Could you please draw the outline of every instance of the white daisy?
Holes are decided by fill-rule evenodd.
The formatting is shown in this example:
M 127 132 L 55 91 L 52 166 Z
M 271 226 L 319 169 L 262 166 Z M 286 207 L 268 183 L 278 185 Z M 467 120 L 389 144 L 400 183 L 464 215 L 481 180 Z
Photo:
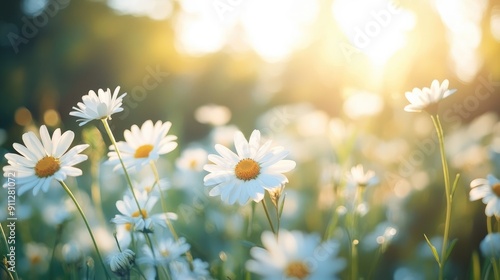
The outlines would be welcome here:
M 118 148 L 121 152 L 122 158 L 127 169 L 131 171 L 138 171 L 151 162 L 157 160 L 159 156 L 170 152 L 177 147 L 176 136 L 167 134 L 172 124 L 169 122 L 162 123 L 161 121 L 157 121 L 154 125 L 152 121 L 148 120 L 140 128 L 136 125 L 132 125 L 131 130 L 125 130 L 124 134 L 125 142 L 121 141 L 117 143 Z M 116 152 L 114 146 L 110 146 L 111 152 L 108 153 L 110 164 L 115 164 L 115 170 L 121 168 L 120 162 Z
M 348 182 L 353 185 L 361 187 L 367 187 L 372 186 L 378 183 L 378 179 L 376 176 L 374 171 L 370 170 L 369 170 L 365 172 L 363 167 L 360 163 L 356 166 L 352 167 L 349 173 L 347 174 Z
M 177 280 L 206 280 L 211 279 L 208 269 L 209 268 L 209 264 L 199 259 L 194 259 L 192 263 L 193 269 L 191 270 L 189 263 L 184 259 L 178 259 L 180 260 L 173 261 L 168 265 L 172 274 L 172 279 Z
M 278 240 L 274 234 L 270 232 L 262 232 L 262 242 L 265 248 L 254 247 L 249 251 L 253 259 L 247 261 L 246 266 L 247 270 L 259 275 L 264 279 L 269 280 L 279 279 L 302 280 L 306 279 L 310 280 L 337 279 L 336 274 L 342 270 L 346 264 L 345 259 L 335 258 L 339 250 L 339 244 L 333 241 L 330 241 L 320 244 L 321 239 L 319 235 L 315 234 L 304 234 L 298 231 L 292 231 L 280 230 Z
M 83 96 L 82 99 L 83 103 L 81 102 L 77 103 L 78 107 L 73 107 L 74 111 L 70 112 L 70 116 L 75 116 L 81 118 L 76 121 L 82 122 L 79 125 L 82 126 L 89 122 L 93 120 L 107 119 L 111 119 L 111 115 L 119 112 L 123 111 L 122 106 L 121 108 L 123 97 L 127 94 L 125 93 L 119 96 L 118 95 L 120 88 L 119 85 L 115 90 L 112 96 L 109 87 L 106 91 L 99 89 L 97 94 L 91 89 L 88 94 Z
M 271 148 L 271 141 L 268 141 L 262 145 L 260 143 L 261 139 L 259 130 L 254 130 L 251 135 L 248 143 L 243 134 L 239 131 L 235 133 L 234 142 L 237 154 L 222 145 L 217 144 L 215 148 L 220 155 L 212 154 L 207 157 L 213 164 L 204 165 L 204 169 L 211 173 L 204 177 L 204 182 L 206 186 L 214 186 L 209 193 L 210 197 L 220 195 L 222 200 L 230 204 L 237 202 L 244 205 L 250 198 L 257 202 L 261 201 L 264 197 L 265 190 L 273 190 L 288 182 L 288 178 L 281 173 L 290 171 L 295 167 L 296 163 L 291 160 L 282 160 L 289 154 L 280 146 Z
M 23 264 L 19 265 L 24 269 L 33 273 L 36 272 L 40 274 L 44 273 L 48 269 L 50 257 L 49 252 L 49 248 L 44 244 L 40 243 L 30 242 L 24 246 L 25 259 L 22 260 Z
M 486 204 L 485 214 L 490 217 L 494 215 L 500 218 L 500 180 L 491 174 L 486 177 L 488 179 L 480 178 L 473 180 L 470 184 L 471 189 L 469 195 L 470 201 L 474 201 L 482 199 L 482 202 Z
M 132 250 L 128 249 L 127 249 L 120 252 L 112 253 L 112 254 L 108 256 L 108 260 L 110 267 L 111 271 L 120 277 L 124 277 L 129 275 L 130 271 L 133 266 L 135 262 L 135 254 Z
M 170 237 L 168 238 L 162 238 L 154 247 L 154 252 L 148 245 L 144 245 L 142 249 L 143 256 L 137 259 L 138 264 L 144 265 L 145 267 L 143 270 L 148 279 L 154 279 L 156 276 L 155 267 L 164 267 L 168 266 L 171 262 L 180 259 L 182 255 L 186 253 L 190 249 L 190 244 L 186 243 L 184 238 L 181 238 L 177 241 Z
M 82 260 L 83 255 L 79 244 L 74 241 L 71 241 L 65 244 L 64 244 L 61 250 L 61 253 L 63 258 L 66 263 L 71 264 L 75 264 Z
M 125 225 L 125 228 L 129 231 L 135 230 L 136 231 L 153 231 L 155 226 L 159 226 L 166 227 L 166 220 L 167 218 L 172 220 L 177 218 L 177 215 L 173 213 L 151 214 L 153 208 L 158 200 L 158 196 L 152 195 L 148 196 L 147 192 L 136 192 L 136 197 L 140 207 L 140 212 L 134 198 L 129 194 L 124 195 L 123 200 L 116 201 L 116 206 L 121 215 L 116 215 L 111 221 L 118 225 Z
M 207 153 L 204 149 L 198 148 L 190 148 L 184 150 L 181 155 L 176 161 L 176 165 L 180 170 L 197 172 L 203 170 L 203 166 L 207 163 Z
M 142 249 L 144 255 L 138 259 L 138 264 L 149 264 L 154 266 L 157 265 L 165 265 L 172 261 L 176 260 L 179 258 L 189 250 L 190 246 L 181 236 L 176 242 L 173 238 L 170 237 L 166 238 L 162 238 L 154 247 L 154 253 L 148 245 L 144 245 Z
M 16 173 L 16 183 L 19 188 L 18 195 L 21 195 L 32 188 L 35 196 L 40 190 L 47 192 L 51 182 L 54 179 L 60 181 L 65 180 L 67 176 L 78 176 L 82 175 L 82 171 L 72 166 L 87 160 L 87 155 L 78 154 L 89 146 L 86 144 L 78 145 L 68 150 L 74 138 L 74 134 L 71 130 L 61 134 L 61 129 L 56 129 L 51 138 L 45 125 L 40 126 L 40 135 L 41 141 L 37 138 L 33 132 L 24 133 L 22 137 L 24 145 L 16 143 L 13 144 L 14 149 L 22 155 L 8 153 L 4 156 L 8 161 L 8 165 L 3 168 L 5 178 L 12 173 Z
M 134 188 L 140 192 L 146 192 L 151 195 L 159 196 L 159 191 L 164 191 L 170 188 L 170 184 L 168 180 L 164 178 L 160 179 L 158 183 L 156 183 L 156 180 L 154 176 L 146 176 L 142 178 L 141 177 L 140 181 L 134 181 L 134 185 L 133 183 Z M 128 191 L 131 194 L 130 188 Z
M 410 92 L 406 92 L 405 95 L 410 104 L 405 107 L 405 111 L 410 112 L 421 112 L 422 110 L 426 110 L 434 114 L 437 110 L 437 105 L 439 101 L 451 95 L 456 92 L 456 89 L 448 89 L 449 81 L 445 79 L 440 85 L 437 80 L 433 80 L 430 88 L 425 87 L 421 89 L 415 88 Z

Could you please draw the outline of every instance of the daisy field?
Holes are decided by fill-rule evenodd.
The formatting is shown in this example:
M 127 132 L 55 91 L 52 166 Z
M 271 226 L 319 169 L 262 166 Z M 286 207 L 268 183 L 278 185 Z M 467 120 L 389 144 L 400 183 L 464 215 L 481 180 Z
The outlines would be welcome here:
M 382 0 L 368 1 L 336 0 L 251 1 L 133 0 L 113 1 L 19 0 L 0 3 L 0 164 L 3 174 L 0 191 L 0 279 L 248 280 L 392 279 L 396 280 L 435 279 L 500 279 L 500 4 L 494 1 L 437 0 L 414 2 Z

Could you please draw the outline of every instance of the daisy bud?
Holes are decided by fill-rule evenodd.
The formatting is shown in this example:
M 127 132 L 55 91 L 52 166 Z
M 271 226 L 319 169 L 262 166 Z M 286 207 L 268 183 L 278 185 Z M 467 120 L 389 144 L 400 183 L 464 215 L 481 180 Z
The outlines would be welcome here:
M 114 273 L 118 276 L 123 277 L 129 274 L 130 270 L 135 263 L 135 253 L 129 249 L 126 249 L 125 251 L 119 252 L 113 254 L 108 258 L 111 270 Z

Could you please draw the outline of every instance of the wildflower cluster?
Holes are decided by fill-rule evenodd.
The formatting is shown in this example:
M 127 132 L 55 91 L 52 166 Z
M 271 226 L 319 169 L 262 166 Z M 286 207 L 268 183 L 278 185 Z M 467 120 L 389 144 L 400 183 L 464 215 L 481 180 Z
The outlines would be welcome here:
M 19 220 L 37 215 L 54 231 L 52 253 L 42 237 L 23 237 L 27 274 L 53 279 L 64 277 L 91 279 L 318 279 L 376 279 L 390 275 L 395 279 L 448 279 L 456 275 L 449 270 L 458 235 L 453 229 L 457 213 L 453 211 L 460 188 L 460 173 L 451 178 L 451 170 L 467 171 L 445 148 L 462 147 L 445 136 L 439 113 L 440 102 L 457 90 L 448 89 L 449 82 L 434 80 L 429 88 L 415 89 L 405 94 L 410 104 L 403 109 L 409 112 L 427 112 L 436 130 L 438 156 L 430 153 L 430 165 L 437 165 L 432 159 L 440 159 L 442 176 L 416 167 L 405 178 L 393 174 L 385 167 L 397 165 L 395 158 L 407 151 L 406 144 L 396 141 L 388 143 L 365 135 L 354 125 L 301 106 L 288 106 L 286 110 L 299 113 L 305 118 L 284 125 L 279 135 L 269 136 L 260 129 L 254 129 L 247 139 L 240 129 L 216 120 L 206 122 L 215 126 L 205 140 L 187 145 L 178 141 L 175 122 L 146 120 L 118 134 L 109 126 L 113 115 L 124 111 L 122 104 L 126 95 L 120 89 L 89 91 L 70 113 L 83 128 L 83 144 L 74 145 L 75 133 L 57 128 L 51 134 L 45 125 L 22 134 L 22 144 L 13 143 L 14 153 L 5 153 L 4 178 L 15 172 L 18 196 L 31 191 L 34 198 L 25 212 L 18 206 Z M 410 194 L 424 193 L 430 179 L 439 181 L 434 191 L 444 195 L 445 206 L 435 205 L 436 218 L 442 226 L 417 232 L 421 242 L 415 245 L 415 259 L 427 268 L 423 273 L 412 262 L 392 264 L 394 271 L 382 271 L 379 265 L 392 261 L 388 250 L 406 246 L 405 235 L 416 233 L 408 225 L 409 215 L 403 210 L 411 204 Z M 500 236 L 496 229 L 500 228 L 500 180 L 491 174 L 470 181 L 469 201 L 481 200 L 485 205 L 487 234 L 478 246 L 483 258 L 484 272 L 492 269 L 495 279 L 500 279 Z M 17 277 L 4 263 L 2 268 L 11 280 Z M 270 123 L 265 119 L 270 115 L 263 114 L 259 123 Z M 178 159 L 170 159 L 180 149 Z M 82 218 L 73 219 L 75 212 Z M 464 141 L 457 132 L 455 138 Z M 214 109 L 208 106 L 202 112 Z

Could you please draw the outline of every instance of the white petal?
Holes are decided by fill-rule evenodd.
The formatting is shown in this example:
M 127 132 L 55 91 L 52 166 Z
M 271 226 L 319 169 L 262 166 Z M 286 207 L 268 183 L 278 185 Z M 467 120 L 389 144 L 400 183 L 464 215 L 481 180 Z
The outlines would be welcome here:
M 56 143 L 55 144 L 57 145 L 55 150 L 53 156 L 59 158 L 67 151 L 72 142 L 74 138 L 74 132 L 70 131 L 66 131 L 61 137 L 59 141 Z

